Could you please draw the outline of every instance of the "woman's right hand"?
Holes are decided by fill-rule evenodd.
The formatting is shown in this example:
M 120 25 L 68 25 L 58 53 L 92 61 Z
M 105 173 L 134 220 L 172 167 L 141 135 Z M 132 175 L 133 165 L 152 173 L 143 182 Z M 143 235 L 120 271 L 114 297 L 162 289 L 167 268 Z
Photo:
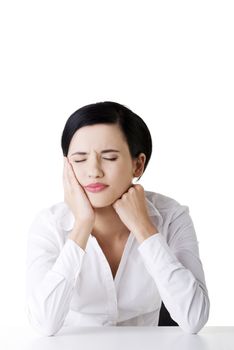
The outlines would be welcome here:
M 86 194 L 76 177 L 73 169 L 67 157 L 64 157 L 63 185 L 64 187 L 64 200 L 67 204 L 73 213 L 75 218 L 75 225 L 83 226 L 87 227 L 90 230 L 92 230 L 95 220 L 95 212 Z

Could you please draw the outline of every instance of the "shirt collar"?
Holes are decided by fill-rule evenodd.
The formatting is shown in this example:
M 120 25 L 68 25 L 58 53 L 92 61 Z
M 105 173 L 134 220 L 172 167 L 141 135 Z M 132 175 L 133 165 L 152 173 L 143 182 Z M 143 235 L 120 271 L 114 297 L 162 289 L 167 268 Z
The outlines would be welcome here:
M 67 231 L 71 231 L 74 225 L 75 219 L 73 214 L 66 203 L 62 201 L 63 207 L 63 212 L 60 218 L 60 220 L 59 224 L 63 230 Z M 155 217 L 157 227 L 160 231 L 163 221 L 163 219 L 159 211 L 155 205 L 150 201 L 149 196 L 149 192 L 145 190 L 145 195 L 147 211 L 149 216 L 151 217 Z

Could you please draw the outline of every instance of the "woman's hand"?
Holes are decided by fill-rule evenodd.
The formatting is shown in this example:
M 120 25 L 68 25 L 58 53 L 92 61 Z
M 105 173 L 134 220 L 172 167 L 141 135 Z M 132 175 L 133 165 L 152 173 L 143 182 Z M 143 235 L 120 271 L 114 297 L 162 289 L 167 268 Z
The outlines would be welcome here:
M 157 229 L 152 223 L 148 214 L 147 207 L 144 190 L 143 186 L 136 184 L 138 185 L 133 185 L 129 188 L 127 192 L 124 193 L 120 199 L 119 199 L 112 205 L 115 210 L 119 216 L 121 220 L 136 237 L 140 243 L 153 234 L 158 233 Z
M 69 162 L 68 158 L 64 156 L 63 186 L 64 184 L 64 200 L 68 205 L 74 215 L 76 224 L 85 225 L 92 229 L 95 221 L 95 212 L 85 192 L 82 187 L 79 183 L 76 177 L 71 164 Z

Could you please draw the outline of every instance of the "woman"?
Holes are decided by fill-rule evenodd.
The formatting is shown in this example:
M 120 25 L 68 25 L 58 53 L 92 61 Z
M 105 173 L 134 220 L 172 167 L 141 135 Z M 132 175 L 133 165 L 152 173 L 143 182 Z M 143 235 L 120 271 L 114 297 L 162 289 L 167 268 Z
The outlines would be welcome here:
M 29 232 L 27 264 L 27 297 L 26 310 L 31 324 L 43 334 L 54 335 L 62 328 L 67 326 L 158 326 L 161 303 L 165 305 L 172 318 L 185 332 L 196 333 L 207 323 L 209 312 L 209 299 L 202 264 L 199 257 L 198 242 L 188 207 L 180 204 L 175 200 L 164 195 L 150 191 L 145 191 L 141 185 L 132 183 L 134 178 L 140 178 L 147 167 L 152 151 L 152 140 L 148 128 L 142 119 L 125 106 L 114 102 L 101 102 L 82 107 L 70 116 L 65 125 L 62 136 L 62 147 L 64 158 L 63 182 L 64 186 L 64 201 L 40 211 L 31 225 Z

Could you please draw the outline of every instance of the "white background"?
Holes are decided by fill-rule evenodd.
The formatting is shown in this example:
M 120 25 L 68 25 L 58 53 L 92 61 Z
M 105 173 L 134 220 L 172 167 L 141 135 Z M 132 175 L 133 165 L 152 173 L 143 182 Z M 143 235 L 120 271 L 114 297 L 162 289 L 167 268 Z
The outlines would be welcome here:
M 99 1 L 41 1 L 8 1 L 0 1 L 1 64 L 0 95 L 1 198 L 0 273 L 0 308 L 1 312 L 0 325 L 28 324 L 24 312 L 26 243 L 28 228 L 38 211 L 63 200 L 62 174 L 63 160 L 60 143 L 62 130 L 68 117 L 77 109 L 86 104 L 108 100 L 124 104 L 144 119 L 150 129 L 153 140 L 153 154 L 147 169 L 140 182 L 147 190 L 161 193 L 189 206 L 196 230 L 211 303 L 210 316 L 207 325 L 214 326 L 233 325 L 234 296 L 233 269 L 233 205 L 234 187 L 233 155 L 234 143 L 232 122 L 234 109 L 233 103 L 234 91 L 234 9 L 233 1 L 135 1 Z

